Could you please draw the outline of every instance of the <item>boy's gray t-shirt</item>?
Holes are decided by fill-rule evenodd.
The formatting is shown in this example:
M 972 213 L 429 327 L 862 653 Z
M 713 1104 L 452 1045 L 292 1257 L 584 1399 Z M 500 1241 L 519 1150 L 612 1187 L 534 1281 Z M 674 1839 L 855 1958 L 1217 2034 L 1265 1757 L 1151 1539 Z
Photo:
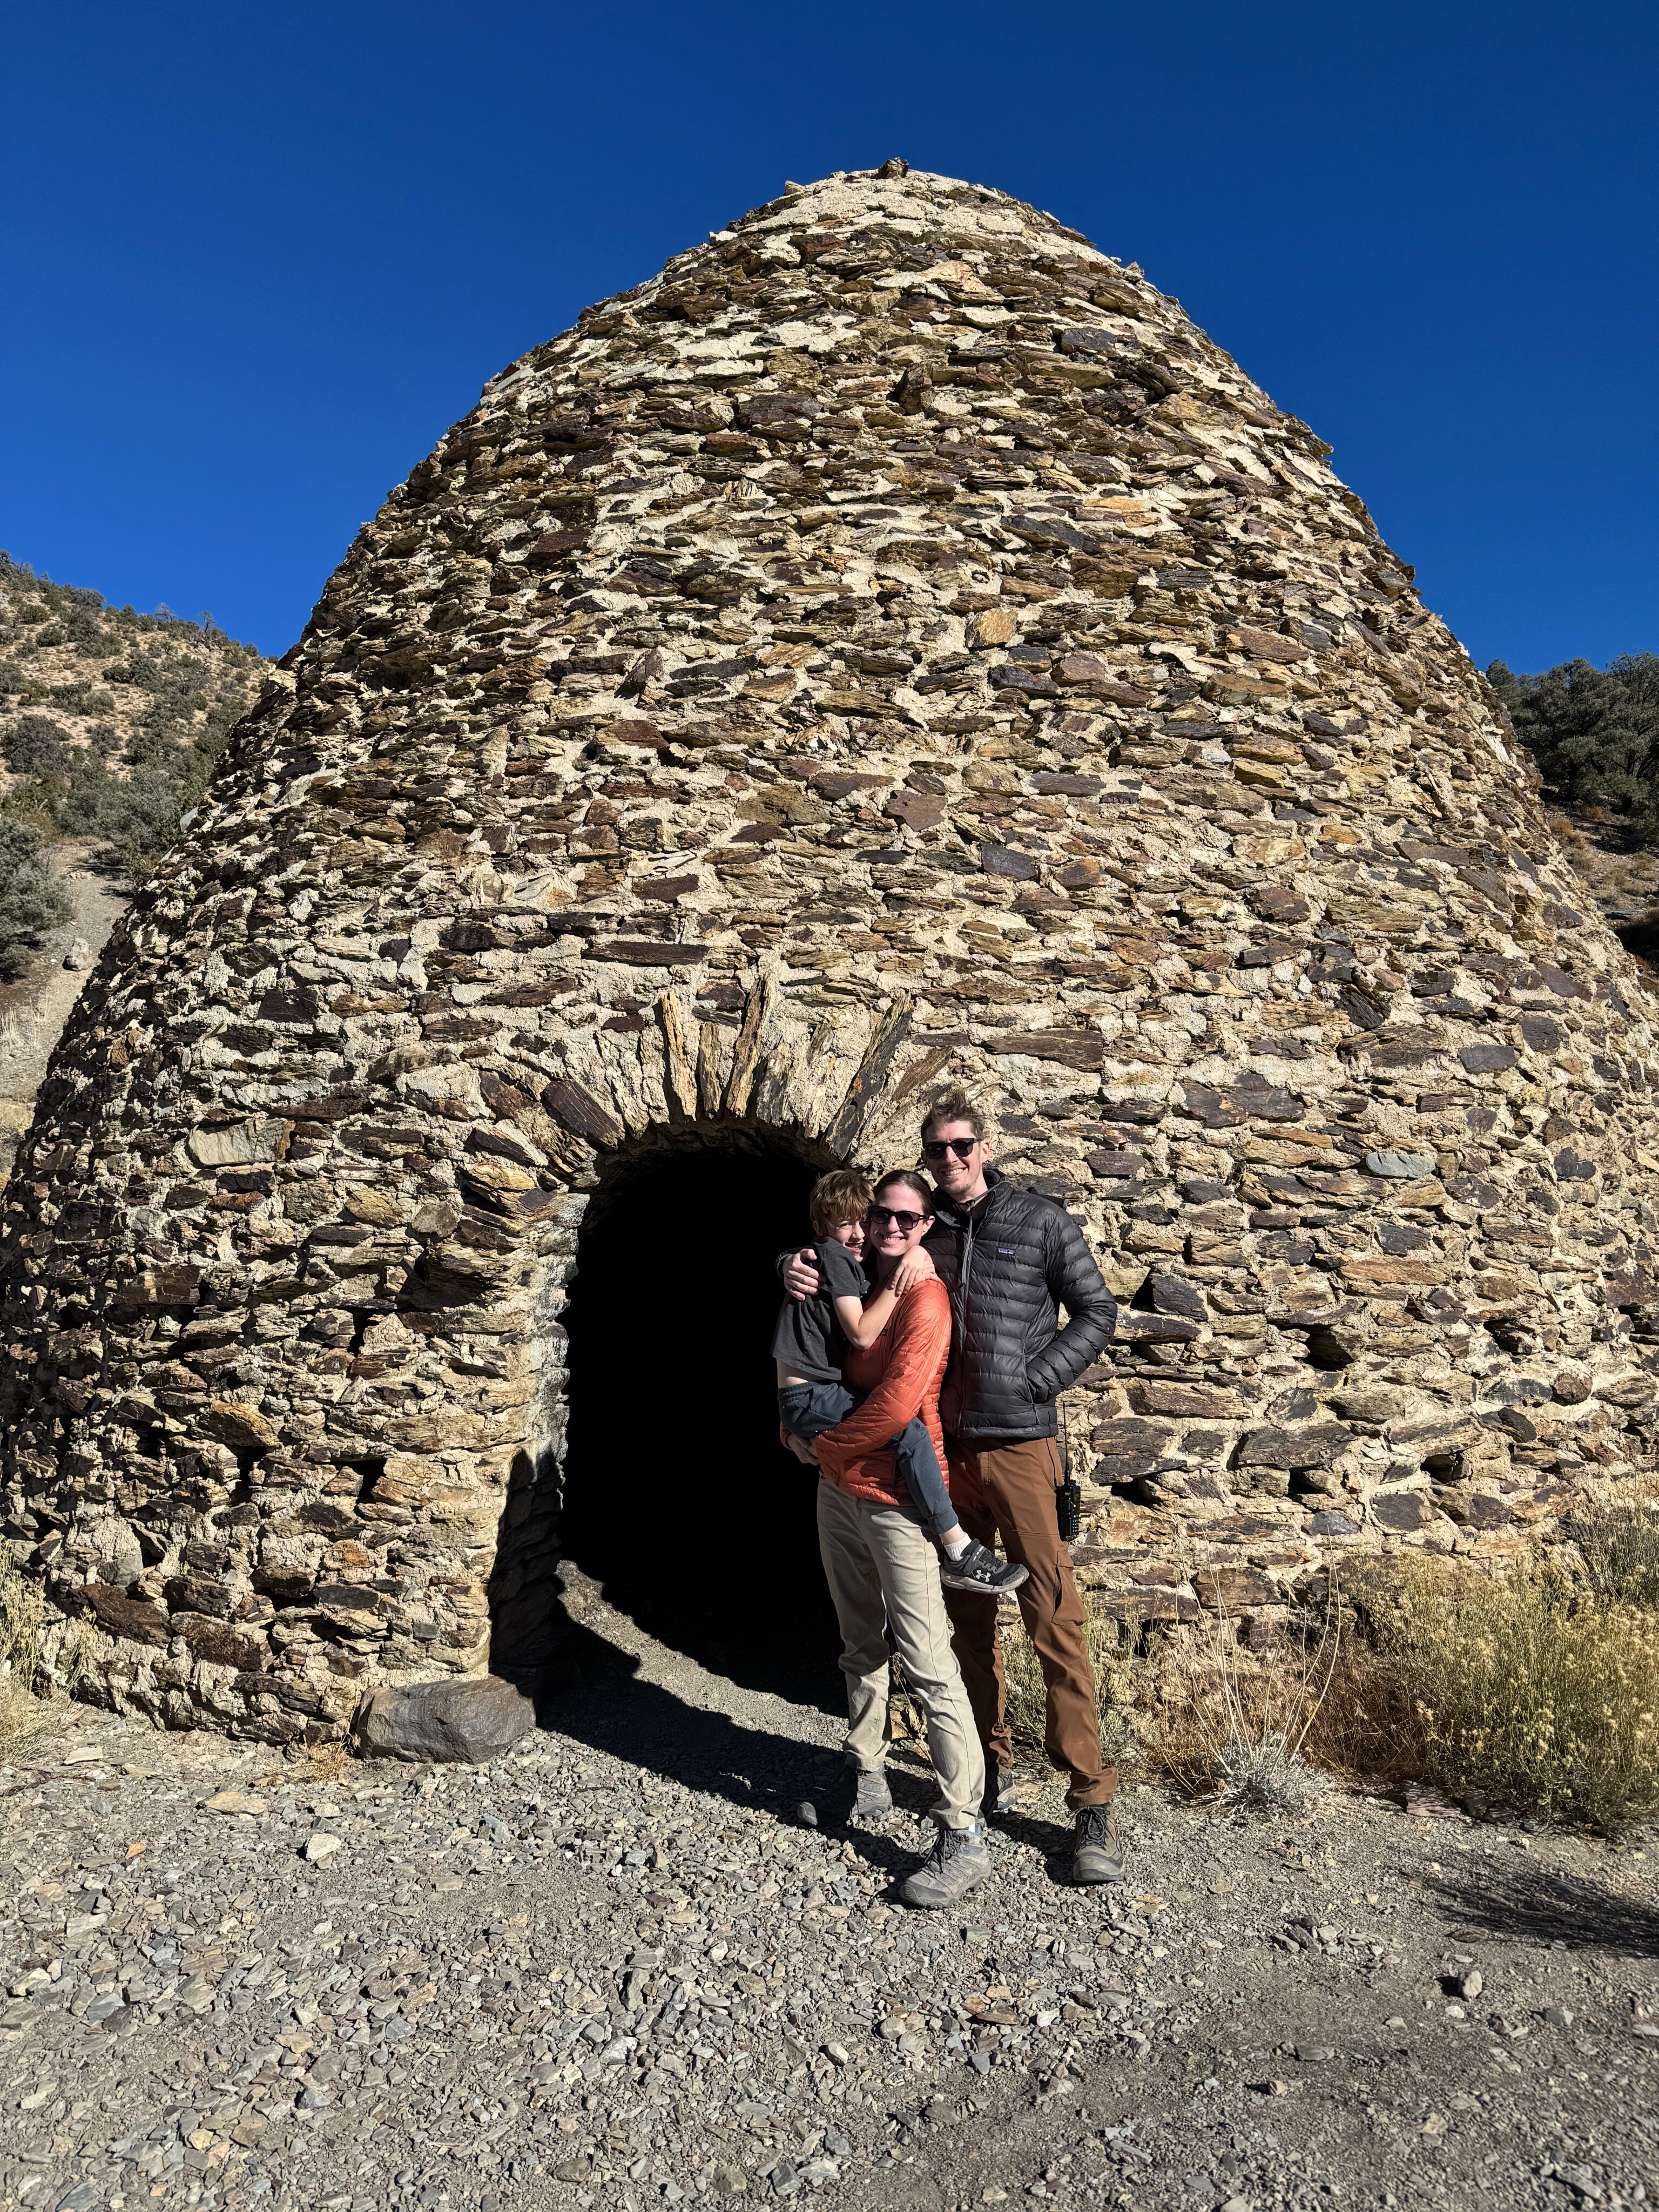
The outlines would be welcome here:
M 798 1376 L 815 1382 L 836 1382 L 842 1380 L 842 1364 L 848 1346 L 836 1316 L 833 1301 L 838 1297 L 855 1297 L 862 1304 L 869 1292 L 869 1282 L 862 1266 L 842 1243 L 827 1237 L 814 1246 L 819 1276 L 819 1291 L 800 1301 L 786 1297 L 780 1311 L 771 1346 L 773 1357 Z

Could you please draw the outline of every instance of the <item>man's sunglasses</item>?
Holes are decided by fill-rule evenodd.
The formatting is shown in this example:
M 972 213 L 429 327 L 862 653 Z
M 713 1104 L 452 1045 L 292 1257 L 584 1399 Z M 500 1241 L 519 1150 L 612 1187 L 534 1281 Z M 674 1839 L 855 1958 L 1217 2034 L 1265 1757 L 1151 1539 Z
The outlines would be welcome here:
M 968 1159 L 979 1139 L 975 1138 L 964 1139 L 926 1140 L 921 1147 L 924 1157 L 930 1160 L 937 1161 L 943 1160 L 949 1152 L 954 1154 L 958 1160 L 964 1161 Z
M 919 1212 L 888 1207 L 873 1204 L 868 1211 L 868 1219 L 878 1226 L 891 1224 L 908 1235 L 927 1217 Z

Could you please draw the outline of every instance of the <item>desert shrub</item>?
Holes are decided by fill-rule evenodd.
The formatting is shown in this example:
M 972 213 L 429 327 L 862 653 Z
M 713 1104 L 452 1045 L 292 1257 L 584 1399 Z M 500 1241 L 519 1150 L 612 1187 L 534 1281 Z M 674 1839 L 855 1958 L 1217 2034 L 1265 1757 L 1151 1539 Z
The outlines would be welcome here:
M 0 747 L 8 766 L 18 775 L 55 775 L 62 770 L 69 742 L 69 733 L 51 717 L 36 713 L 24 713 L 0 730 Z
M 10 1551 L 0 1544 L 0 1759 L 7 1759 L 33 1739 L 61 1724 L 65 1714 L 64 1692 L 72 1692 L 91 1662 L 100 1638 L 89 1620 L 49 1625 L 40 1589 L 21 1572 Z
M 0 980 L 15 981 L 24 973 L 44 933 L 67 921 L 72 913 L 71 903 L 44 860 L 46 841 L 38 828 L 10 814 L 0 814 Z
M 0 1757 L 8 1756 L 46 1725 L 50 1717 L 45 1699 L 36 1693 L 43 1662 L 44 1607 L 40 1589 L 20 1573 L 9 1552 L 0 1546 Z
M 186 733 L 183 720 L 164 703 L 160 703 L 146 711 L 129 738 L 124 757 L 135 770 L 167 770 L 175 767 L 183 749 L 182 741 Z
M 168 848 L 177 841 L 180 817 L 199 794 L 200 784 L 185 775 L 173 775 L 155 768 L 137 768 L 125 781 L 108 779 L 98 801 L 94 830 L 112 847 L 126 875 L 135 880 L 150 873 Z
M 1370 1671 L 1372 1693 L 1401 1735 L 1393 1761 L 1453 1791 L 1615 1832 L 1659 1803 L 1659 1612 L 1542 1568 L 1522 1568 L 1492 1579 L 1451 1576 L 1425 1561 L 1401 1565 L 1392 1607 L 1377 1620 L 1376 1657 Z
M 109 775 L 103 753 L 95 746 L 76 749 L 70 753 L 63 775 L 53 781 L 48 807 L 52 827 L 59 835 L 87 836 L 100 834 L 100 823 L 110 793 L 119 787 Z
M 1648 1490 L 1632 1498 L 1588 1507 L 1567 1529 L 1578 1546 L 1589 1588 L 1605 1599 L 1659 1609 L 1659 1496 Z
M 1334 1590 L 1323 1607 L 1287 1622 L 1275 1644 L 1262 1650 L 1246 1650 L 1224 1607 L 1165 1640 L 1158 1668 L 1159 1697 L 1147 1733 L 1147 1749 L 1166 1776 L 1191 1796 L 1215 1799 L 1240 1814 L 1274 1819 L 1297 1817 L 1309 1812 L 1327 1795 L 1330 1784 L 1310 1755 L 1310 1744 L 1344 1648 L 1342 1624 Z

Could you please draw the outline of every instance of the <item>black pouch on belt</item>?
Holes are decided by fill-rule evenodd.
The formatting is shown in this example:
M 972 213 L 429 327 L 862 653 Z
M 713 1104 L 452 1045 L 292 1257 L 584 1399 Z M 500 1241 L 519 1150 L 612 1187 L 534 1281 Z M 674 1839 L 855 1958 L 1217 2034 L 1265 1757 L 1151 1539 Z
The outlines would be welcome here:
M 1068 1544 L 1076 1539 L 1081 1530 L 1083 1502 L 1080 1485 L 1071 1471 L 1069 1452 L 1063 1439 L 1060 1445 L 1063 1478 L 1055 1492 L 1058 1532 L 1061 1540 Z

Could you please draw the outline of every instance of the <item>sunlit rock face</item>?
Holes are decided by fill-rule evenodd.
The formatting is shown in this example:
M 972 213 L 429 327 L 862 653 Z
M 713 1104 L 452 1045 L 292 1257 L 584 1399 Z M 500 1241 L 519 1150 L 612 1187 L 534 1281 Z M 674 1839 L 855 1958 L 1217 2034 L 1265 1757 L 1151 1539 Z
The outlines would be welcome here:
M 1079 1213 L 1126 1309 L 1121 1340 L 1067 1404 L 1073 1463 L 1089 1479 L 1079 1568 L 1123 1630 L 1218 1606 L 1256 1628 L 1330 1561 L 1409 1544 L 1497 1555 L 1551 1535 L 1584 1486 L 1624 1478 L 1650 1449 L 1654 1036 L 1633 965 L 1575 893 L 1499 709 L 1304 423 L 1285 416 L 1168 298 L 1053 218 L 983 188 L 889 167 L 788 191 L 504 371 L 358 536 L 275 686 L 243 724 L 186 843 L 115 937 L 59 1049 L 7 1200 L 7 1533 L 63 1611 L 97 1621 L 94 1683 L 119 1705 L 280 1739 L 337 1734 L 368 1684 L 483 1669 L 533 1650 L 551 1603 L 567 1412 L 563 1305 L 589 1201 L 663 1147 L 742 1146 L 808 1163 L 913 1161 L 920 1101 L 960 1080 L 993 1112 L 1004 1166 Z

